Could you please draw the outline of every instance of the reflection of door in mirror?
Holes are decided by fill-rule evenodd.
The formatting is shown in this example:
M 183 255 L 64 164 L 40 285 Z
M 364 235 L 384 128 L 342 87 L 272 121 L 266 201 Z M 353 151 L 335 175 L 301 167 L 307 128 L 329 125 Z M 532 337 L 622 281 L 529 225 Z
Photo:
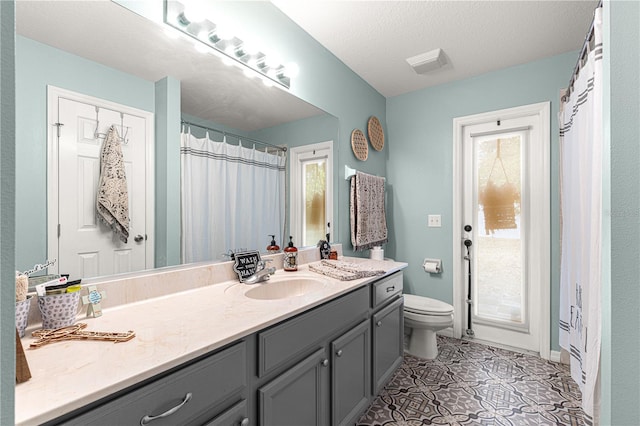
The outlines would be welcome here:
M 324 240 L 329 232 L 329 225 L 332 221 L 333 206 L 332 202 L 333 198 L 332 171 L 333 144 L 332 141 L 291 148 L 291 159 L 290 187 L 291 195 L 291 231 L 294 238 L 302 246 L 316 245 L 319 240 Z
M 147 157 L 148 126 L 153 122 L 153 114 L 133 109 L 99 99 L 50 88 L 49 96 L 51 132 L 50 179 L 52 185 L 58 184 L 58 191 L 50 190 L 49 209 L 49 258 L 57 258 L 57 272 L 68 274 L 74 279 L 108 275 L 146 269 L 154 264 L 147 264 L 147 252 L 152 246 L 146 221 Z M 96 208 L 96 200 L 100 183 L 101 157 L 108 131 L 113 126 L 117 133 L 116 142 L 121 150 L 123 163 L 119 170 L 124 170 L 128 196 L 116 202 L 110 191 L 120 191 L 117 185 L 105 184 L 105 190 L 109 200 L 107 210 L 115 211 L 119 209 L 129 218 L 129 237 L 125 243 L 105 222 L 99 220 Z

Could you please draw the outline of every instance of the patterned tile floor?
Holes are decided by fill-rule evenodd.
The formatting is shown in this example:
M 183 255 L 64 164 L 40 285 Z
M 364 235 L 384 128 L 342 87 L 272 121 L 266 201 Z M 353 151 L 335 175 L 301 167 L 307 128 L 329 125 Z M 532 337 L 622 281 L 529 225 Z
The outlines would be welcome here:
M 581 396 L 577 384 L 572 380 L 567 366 L 545 361 L 538 357 L 496 348 L 468 341 L 438 336 L 439 354 L 435 360 L 425 360 L 406 354 L 403 363 L 394 376 L 358 422 L 357 426 L 479 425 L 561 425 L 582 426 Z

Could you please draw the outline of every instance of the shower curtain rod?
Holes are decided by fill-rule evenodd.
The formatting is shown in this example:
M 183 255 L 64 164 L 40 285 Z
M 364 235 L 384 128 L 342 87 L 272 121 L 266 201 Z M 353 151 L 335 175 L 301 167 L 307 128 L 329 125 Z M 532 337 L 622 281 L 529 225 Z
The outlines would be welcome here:
M 229 132 L 209 127 L 194 123 L 185 120 L 181 120 L 181 124 L 186 124 L 186 125 L 198 127 L 206 130 L 210 130 L 221 134 L 226 136 L 227 135 L 234 137 L 240 140 L 245 140 L 264 145 L 268 146 L 281 151 L 286 152 L 288 147 L 283 147 L 279 146 L 266 142 L 239 135 Z
M 590 51 L 590 43 L 594 36 L 594 30 L 595 10 L 602 7 L 602 0 L 600 0 L 597 6 L 594 10 L 594 17 L 591 22 L 590 27 L 586 35 L 575 66 L 572 74 L 567 89 L 567 93 L 563 97 L 563 101 L 570 96 L 573 90 L 573 85 L 578 74 L 583 64 L 583 59 Z

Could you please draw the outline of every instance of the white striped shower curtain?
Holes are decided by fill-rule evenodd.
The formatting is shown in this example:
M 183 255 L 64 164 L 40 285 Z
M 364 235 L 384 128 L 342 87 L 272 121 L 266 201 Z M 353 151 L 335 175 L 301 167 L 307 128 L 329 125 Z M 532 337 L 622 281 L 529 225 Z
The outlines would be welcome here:
M 600 348 L 601 342 L 601 242 L 603 125 L 602 68 L 602 7 L 595 12 L 594 25 L 594 46 L 574 83 L 573 90 L 560 111 L 561 186 L 562 236 L 560 294 L 560 346 L 570 353 L 570 365 L 572 378 L 578 383 L 582 392 L 582 403 L 585 425 L 598 424 L 600 400 L 599 389 Z
M 183 132 L 181 147 L 181 212 L 182 222 L 181 253 L 183 263 L 216 260 L 220 260 L 228 250 L 246 249 L 264 251 L 272 234 L 282 239 L 285 222 L 285 172 L 286 156 L 263 152 L 253 149 L 210 140 L 208 135 L 204 138 L 196 138 L 189 132 Z

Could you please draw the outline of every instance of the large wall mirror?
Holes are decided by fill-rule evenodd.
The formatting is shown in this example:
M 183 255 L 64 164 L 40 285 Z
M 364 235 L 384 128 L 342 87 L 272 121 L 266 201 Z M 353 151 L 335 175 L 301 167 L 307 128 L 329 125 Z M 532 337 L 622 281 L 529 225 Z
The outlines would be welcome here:
M 179 129 L 181 119 L 234 134 L 290 148 L 329 141 L 338 142 L 338 119 L 297 98 L 282 88 L 265 86 L 259 79 L 249 78 L 239 68 L 225 65 L 219 57 L 194 49 L 194 43 L 186 38 L 170 38 L 163 27 L 112 1 L 18 1 L 16 5 L 16 163 L 16 270 L 24 271 L 48 258 L 48 251 L 48 200 L 61 194 L 48 193 L 48 158 L 51 154 L 48 139 L 52 124 L 48 121 L 47 90 L 51 86 L 105 100 L 155 114 L 155 138 L 159 137 L 158 127 L 167 129 L 166 123 L 157 123 L 167 116 L 167 109 L 161 110 L 159 99 L 164 96 L 157 83 L 168 77 L 179 84 L 180 112 L 167 117 Z M 155 200 L 178 195 L 162 193 L 162 179 L 167 176 L 166 161 L 157 151 L 154 159 L 166 162 L 155 169 Z M 249 220 L 260 221 L 260 213 L 244 211 L 243 215 Z M 176 264 L 176 261 L 158 261 L 158 256 L 151 265 L 162 266 Z M 155 212 L 156 223 L 166 218 L 167 211 Z M 269 242 L 266 232 L 261 246 L 252 248 L 264 250 Z M 202 128 L 192 127 L 194 134 L 203 135 Z M 171 164 L 180 164 L 178 159 L 168 159 Z M 180 175 L 171 170 L 172 179 Z M 169 244 L 180 244 L 174 238 Z

